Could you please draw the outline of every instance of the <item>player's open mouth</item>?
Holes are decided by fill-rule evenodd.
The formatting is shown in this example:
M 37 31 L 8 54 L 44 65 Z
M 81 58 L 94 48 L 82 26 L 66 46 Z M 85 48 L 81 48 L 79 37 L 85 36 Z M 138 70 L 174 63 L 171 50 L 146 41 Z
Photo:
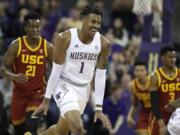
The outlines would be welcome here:
M 92 29 L 90 30 L 92 34 L 94 34 L 98 31 L 96 29 Z

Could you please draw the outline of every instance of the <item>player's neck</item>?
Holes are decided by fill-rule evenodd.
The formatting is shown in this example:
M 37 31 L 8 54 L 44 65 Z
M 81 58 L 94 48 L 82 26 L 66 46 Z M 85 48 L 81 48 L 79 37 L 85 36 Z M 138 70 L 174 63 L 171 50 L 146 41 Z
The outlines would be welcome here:
M 147 83 L 147 77 L 142 78 L 144 79 L 137 79 L 138 82 L 143 85 Z
M 26 36 L 26 42 L 27 42 L 29 46 L 38 46 L 40 38 L 35 38 L 30 36 Z
M 78 34 L 79 40 L 83 43 L 88 44 L 92 42 L 93 38 L 94 37 L 90 37 L 87 32 L 82 29 L 78 29 Z
M 138 83 L 142 86 L 143 86 L 143 87 L 147 85 L 148 79 L 146 76 L 145 78 L 141 79 L 137 79 Z
M 176 67 L 171 67 L 163 66 L 162 69 L 164 73 L 168 74 L 172 74 L 173 73 L 174 74 L 176 70 Z

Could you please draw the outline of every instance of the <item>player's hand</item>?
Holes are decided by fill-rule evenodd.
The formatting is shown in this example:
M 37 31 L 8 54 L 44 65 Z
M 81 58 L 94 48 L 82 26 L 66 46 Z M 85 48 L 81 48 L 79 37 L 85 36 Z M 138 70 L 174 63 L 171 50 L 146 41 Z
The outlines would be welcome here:
M 165 124 L 163 120 L 161 118 L 159 121 L 158 119 L 159 129 L 159 135 L 166 135 L 167 129 Z
M 21 73 L 13 75 L 12 79 L 16 82 L 19 83 L 24 83 L 28 81 L 29 77 L 28 77 L 24 74 Z
M 162 126 L 164 127 L 160 127 L 159 130 L 159 135 L 166 135 L 167 131 L 167 130 L 166 126 Z
M 136 124 L 135 120 L 131 117 L 129 117 L 128 116 L 127 121 L 129 127 L 134 127 Z
M 168 111 L 173 112 L 175 109 L 174 105 L 173 107 L 173 102 L 169 102 L 166 106 L 165 104 L 165 107 Z
M 97 119 L 101 120 L 102 123 L 104 127 L 108 128 L 108 130 L 111 126 L 110 122 L 107 116 L 102 113 L 104 112 L 100 111 L 95 111 L 94 122 L 94 124 L 97 120 Z
M 40 106 L 33 112 L 32 117 L 35 117 L 39 114 L 44 113 L 42 114 L 47 115 L 48 110 L 49 106 L 49 102 L 50 100 L 46 98 L 44 98 L 44 99 Z

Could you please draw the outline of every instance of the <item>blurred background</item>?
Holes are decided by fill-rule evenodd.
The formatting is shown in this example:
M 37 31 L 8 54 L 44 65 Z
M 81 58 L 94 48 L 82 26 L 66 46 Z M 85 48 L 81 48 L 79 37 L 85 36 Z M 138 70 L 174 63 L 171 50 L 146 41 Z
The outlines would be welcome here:
M 37 11 L 41 16 L 41 35 L 49 41 L 53 43 L 55 37 L 58 33 L 73 27 L 81 27 L 81 22 L 79 16 L 80 11 L 85 5 L 94 4 L 100 8 L 104 15 L 102 22 L 101 33 L 111 41 L 111 53 L 109 59 L 105 98 L 103 106 L 106 114 L 109 116 L 111 123 L 113 127 L 110 130 L 104 129 L 100 122 L 94 124 L 93 121 L 94 108 L 93 95 L 93 91 L 90 100 L 86 108 L 85 113 L 82 117 L 89 135 L 134 135 L 134 128 L 127 125 L 126 118 L 130 105 L 130 94 L 128 90 L 128 84 L 133 78 L 133 64 L 136 59 L 146 60 L 148 67 L 149 74 L 160 65 L 159 56 L 159 49 L 164 45 L 171 44 L 176 47 L 178 60 L 177 64 L 179 65 L 180 39 L 180 14 L 178 14 L 180 9 L 180 0 L 164 0 L 163 5 L 163 12 L 160 12 L 153 10 L 151 15 L 143 16 L 138 16 L 133 13 L 130 5 L 122 0 L 45 0 L 0 0 L 0 58 L 1 60 L 10 43 L 18 37 L 24 35 L 23 17 L 31 11 Z M 0 78 L 0 135 L 13 135 L 13 128 L 10 121 L 10 113 L 9 108 L 11 104 L 12 85 L 10 81 L 2 78 Z M 38 132 L 41 132 L 56 122 L 60 113 L 56 107 L 52 98 L 52 100 L 47 118 L 43 119 L 39 125 Z M 115 127 L 117 120 L 120 121 L 119 127 Z M 47 72 L 47 76 L 49 75 L 50 67 Z M 114 84 L 118 84 L 118 86 L 114 88 Z

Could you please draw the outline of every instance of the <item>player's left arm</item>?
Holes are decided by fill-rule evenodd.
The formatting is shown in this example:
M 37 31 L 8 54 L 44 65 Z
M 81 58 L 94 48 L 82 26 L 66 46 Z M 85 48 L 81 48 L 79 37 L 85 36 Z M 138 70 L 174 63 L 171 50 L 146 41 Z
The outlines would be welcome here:
M 102 110 L 102 106 L 104 97 L 105 90 L 106 74 L 106 70 L 108 63 L 108 58 L 110 50 L 110 42 L 102 36 L 101 39 L 101 50 L 100 54 L 98 58 L 96 71 L 95 76 L 95 106 L 96 104 L 95 111 L 94 121 L 95 123 L 97 119 L 100 119 L 105 127 L 110 128 L 111 126 L 110 122 L 107 116 L 103 114 Z
M 130 102 L 131 100 L 131 104 L 127 117 L 127 122 L 130 127 L 135 125 L 136 123 L 134 119 L 135 113 L 137 112 L 138 102 L 137 97 L 136 99 L 135 92 L 133 90 L 133 82 L 130 82 L 128 86 L 129 91 L 131 95 L 131 98 Z
M 98 58 L 97 64 L 97 68 L 100 69 L 106 69 L 108 64 L 108 58 L 110 51 L 110 41 L 108 40 L 103 36 L 101 36 L 101 51 Z
M 95 99 L 96 109 L 100 109 L 101 111 L 102 107 L 104 94 L 105 88 L 106 74 L 106 70 L 108 63 L 108 58 L 110 50 L 110 43 L 105 37 L 101 36 L 101 51 L 99 55 L 96 68 L 95 77 L 95 97 L 96 95 Z
M 153 114 L 154 114 L 159 125 L 159 131 L 160 133 L 158 134 L 162 134 L 165 133 L 166 129 L 166 126 L 164 120 L 163 120 L 161 112 L 159 106 L 159 97 L 158 84 L 159 80 L 156 72 L 152 74 L 150 78 L 150 90 L 149 88 L 150 92 L 151 100 L 151 106 L 153 107 L 151 107 Z

